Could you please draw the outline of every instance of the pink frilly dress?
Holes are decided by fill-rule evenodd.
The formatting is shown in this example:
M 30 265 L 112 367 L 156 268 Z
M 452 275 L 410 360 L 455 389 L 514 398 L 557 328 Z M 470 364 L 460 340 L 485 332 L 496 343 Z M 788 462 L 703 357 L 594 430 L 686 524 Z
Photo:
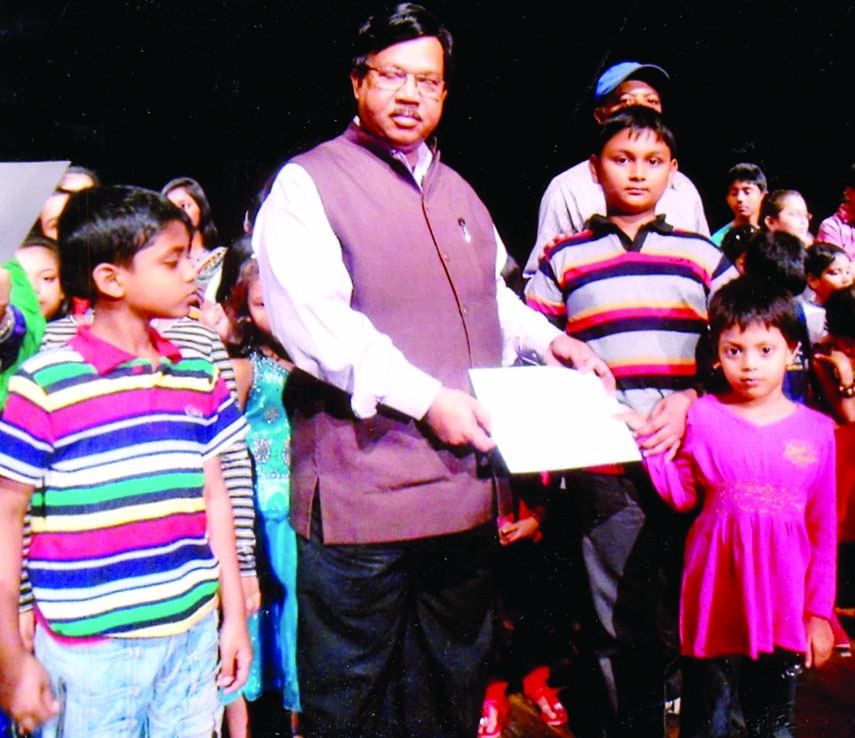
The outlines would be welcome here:
M 658 455 L 644 461 L 657 489 L 665 501 L 679 511 L 692 511 L 700 501 L 701 509 L 686 538 L 680 617 L 682 654 L 699 658 L 741 654 L 754 658 L 777 647 L 801 653 L 806 650 L 804 620 L 809 614 L 831 619 L 835 593 L 836 559 L 835 457 L 834 424 L 829 418 L 799 404 L 786 418 L 760 427 L 741 417 L 713 395 L 705 395 L 691 406 L 683 447 L 674 462 Z

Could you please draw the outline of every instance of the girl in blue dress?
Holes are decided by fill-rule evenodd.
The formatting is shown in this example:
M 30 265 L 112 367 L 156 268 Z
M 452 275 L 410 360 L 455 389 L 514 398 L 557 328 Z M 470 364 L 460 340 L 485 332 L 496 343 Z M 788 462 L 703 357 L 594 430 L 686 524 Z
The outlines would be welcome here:
M 252 702 L 266 691 L 282 692 L 282 706 L 292 714 L 292 731 L 296 731 L 300 703 L 296 664 L 297 607 L 296 592 L 296 536 L 289 522 L 289 470 L 290 428 L 282 400 L 283 389 L 292 365 L 281 346 L 273 338 L 264 305 L 257 263 L 250 255 L 244 262 L 224 306 L 233 328 L 233 335 L 244 358 L 233 359 L 238 392 L 249 427 L 247 442 L 255 469 L 255 495 L 258 535 L 257 556 L 262 595 L 262 605 L 254 635 L 255 660 L 249 682 L 243 691 L 243 698 Z

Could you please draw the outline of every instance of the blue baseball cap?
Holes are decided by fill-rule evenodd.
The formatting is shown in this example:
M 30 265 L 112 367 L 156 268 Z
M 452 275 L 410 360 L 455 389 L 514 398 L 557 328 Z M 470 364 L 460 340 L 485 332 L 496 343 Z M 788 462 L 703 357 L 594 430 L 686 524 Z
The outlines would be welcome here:
M 661 93 L 670 84 L 670 78 L 666 71 L 657 65 L 645 64 L 635 61 L 622 61 L 608 68 L 598 79 L 595 92 L 595 101 L 598 102 L 613 91 L 625 81 L 632 78 L 644 81 L 651 85 L 656 91 Z

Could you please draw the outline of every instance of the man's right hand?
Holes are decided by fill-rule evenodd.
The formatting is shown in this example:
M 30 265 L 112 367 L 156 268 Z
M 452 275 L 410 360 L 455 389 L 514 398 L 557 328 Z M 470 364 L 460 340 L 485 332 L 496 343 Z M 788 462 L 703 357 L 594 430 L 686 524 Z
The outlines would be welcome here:
M 30 653 L 22 651 L 20 658 L 14 660 L 14 678 L 4 684 L 0 690 L 0 705 L 22 732 L 33 733 L 40 726 L 59 712 L 60 706 L 51 689 L 50 677 L 39 661 Z
M 442 387 L 425 415 L 424 420 L 439 439 L 447 444 L 456 446 L 471 445 L 477 450 L 486 453 L 492 450 L 496 444 L 489 435 L 490 416 L 486 409 L 472 396 L 462 391 Z

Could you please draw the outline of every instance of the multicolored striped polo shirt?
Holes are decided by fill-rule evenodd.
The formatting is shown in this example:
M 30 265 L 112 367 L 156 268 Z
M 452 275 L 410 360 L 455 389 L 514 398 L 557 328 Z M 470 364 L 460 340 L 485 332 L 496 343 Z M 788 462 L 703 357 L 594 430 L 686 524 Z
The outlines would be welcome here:
M 551 245 L 526 290 L 528 304 L 575 338 L 585 341 L 609 365 L 618 383 L 621 400 L 640 413 L 647 414 L 664 394 L 692 386 L 696 379 L 696 346 L 707 325 L 707 302 L 712 291 L 737 274 L 714 244 L 700 235 L 676 231 L 660 217 L 642 227 L 633 243 L 617 226 L 599 215 L 589 219 L 587 230 Z
M 245 432 L 245 420 L 211 361 L 191 349 L 181 349 L 151 331 L 161 357 L 159 365 L 126 353 L 92 335 L 88 327 L 82 327 L 65 347 L 39 353 L 24 363 L 10 383 L 9 401 L 0 424 L 0 475 L 37 488 L 31 502 L 33 538 L 29 553 L 29 571 L 39 615 L 57 635 L 67 637 L 116 636 L 160 636 L 183 632 L 217 606 L 218 563 L 208 544 L 205 509 L 203 462 Z

